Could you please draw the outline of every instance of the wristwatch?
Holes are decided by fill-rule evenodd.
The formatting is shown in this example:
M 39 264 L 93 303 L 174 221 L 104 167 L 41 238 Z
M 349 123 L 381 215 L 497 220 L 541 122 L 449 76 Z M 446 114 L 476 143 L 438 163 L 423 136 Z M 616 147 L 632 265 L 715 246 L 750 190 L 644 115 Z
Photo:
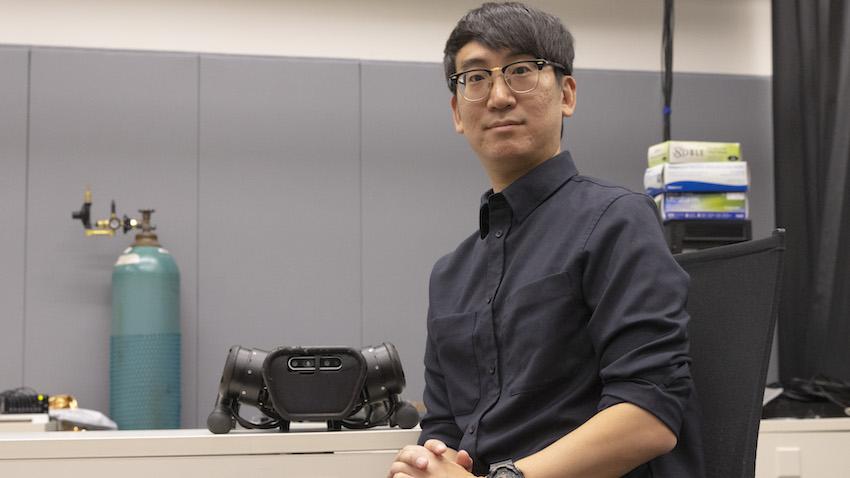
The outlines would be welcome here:
M 525 478 L 523 474 L 515 465 L 512 460 L 507 460 L 495 463 L 490 466 L 490 471 L 486 478 Z

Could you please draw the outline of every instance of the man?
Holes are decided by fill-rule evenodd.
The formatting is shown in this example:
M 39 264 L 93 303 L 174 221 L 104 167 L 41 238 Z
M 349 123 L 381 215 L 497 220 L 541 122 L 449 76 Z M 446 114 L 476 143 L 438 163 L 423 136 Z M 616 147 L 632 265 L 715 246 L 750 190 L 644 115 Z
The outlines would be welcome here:
M 569 152 L 561 151 L 562 120 L 574 114 L 577 84 L 571 75 L 573 59 L 572 37 L 556 17 L 517 3 L 485 4 L 461 18 L 445 47 L 445 69 L 452 93 L 451 104 L 456 131 L 466 137 L 493 185 L 481 200 L 479 230 L 436 264 L 431 274 L 424 398 L 427 412 L 422 421 L 420 445 L 401 449 L 387 476 L 395 478 L 491 476 L 537 478 L 560 477 L 703 477 L 698 421 L 689 364 L 685 306 L 688 278 L 667 251 L 652 201 L 646 196 L 578 174 Z

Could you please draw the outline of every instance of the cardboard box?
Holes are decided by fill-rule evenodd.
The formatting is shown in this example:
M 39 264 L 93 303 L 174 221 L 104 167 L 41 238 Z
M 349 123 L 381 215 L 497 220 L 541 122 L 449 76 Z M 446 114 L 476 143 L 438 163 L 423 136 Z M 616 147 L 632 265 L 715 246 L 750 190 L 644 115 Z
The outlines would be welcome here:
M 667 141 L 648 147 L 648 163 L 650 167 L 665 163 L 717 162 L 733 162 L 742 161 L 740 143 L 681 141 Z
M 715 220 L 741 220 L 749 218 L 748 203 L 746 193 L 728 192 L 719 193 L 662 193 L 655 197 L 656 204 L 663 220 L 704 220 L 708 219 Z
M 645 173 L 644 184 L 647 193 L 654 196 L 663 192 L 747 192 L 749 184 L 747 162 L 709 162 L 707 163 L 688 163 L 676 164 L 664 163 L 648 168 Z

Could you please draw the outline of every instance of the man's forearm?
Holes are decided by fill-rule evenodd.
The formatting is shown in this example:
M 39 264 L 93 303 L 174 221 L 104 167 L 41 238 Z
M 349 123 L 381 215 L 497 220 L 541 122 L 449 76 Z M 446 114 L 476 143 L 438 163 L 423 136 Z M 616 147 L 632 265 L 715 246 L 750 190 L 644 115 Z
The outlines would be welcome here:
M 673 449 L 676 444 L 676 438 L 672 431 L 652 414 L 632 404 L 621 403 L 601 411 L 581 426 L 541 451 L 518 461 L 517 465 L 527 478 L 586 478 L 619 477 L 642 464 Z

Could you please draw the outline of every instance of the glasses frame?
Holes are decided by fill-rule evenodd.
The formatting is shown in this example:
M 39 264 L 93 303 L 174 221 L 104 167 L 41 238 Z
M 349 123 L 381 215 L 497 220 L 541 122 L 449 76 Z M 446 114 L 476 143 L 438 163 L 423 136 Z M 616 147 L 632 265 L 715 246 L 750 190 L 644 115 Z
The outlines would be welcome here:
M 454 90 L 460 92 L 460 95 L 469 102 L 477 102 L 482 101 L 488 98 L 492 89 L 494 72 L 501 71 L 506 84 L 511 91 L 517 94 L 523 94 L 533 91 L 539 83 L 539 73 L 545 66 L 550 65 L 554 68 L 560 69 L 565 75 L 570 76 L 571 74 L 570 70 L 562 64 L 539 58 L 535 59 L 518 60 L 499 67 L 489 68 L 473 68 L 458 72 L 449 76 L 449 81 Z M 507 80 L 505 74 L 509 68 L 520 63 L 533 63 L 537 66 L 538 76 L 538 80 L 532 88 L 525 90 L 519 91 L 513 88 Z M 464 83 L 460 81 L 461 77 L 469 72 L 486 72 L 489 84 L 486 95 L 481 98 L 473 100 L 467 97 L 461 90 Z

